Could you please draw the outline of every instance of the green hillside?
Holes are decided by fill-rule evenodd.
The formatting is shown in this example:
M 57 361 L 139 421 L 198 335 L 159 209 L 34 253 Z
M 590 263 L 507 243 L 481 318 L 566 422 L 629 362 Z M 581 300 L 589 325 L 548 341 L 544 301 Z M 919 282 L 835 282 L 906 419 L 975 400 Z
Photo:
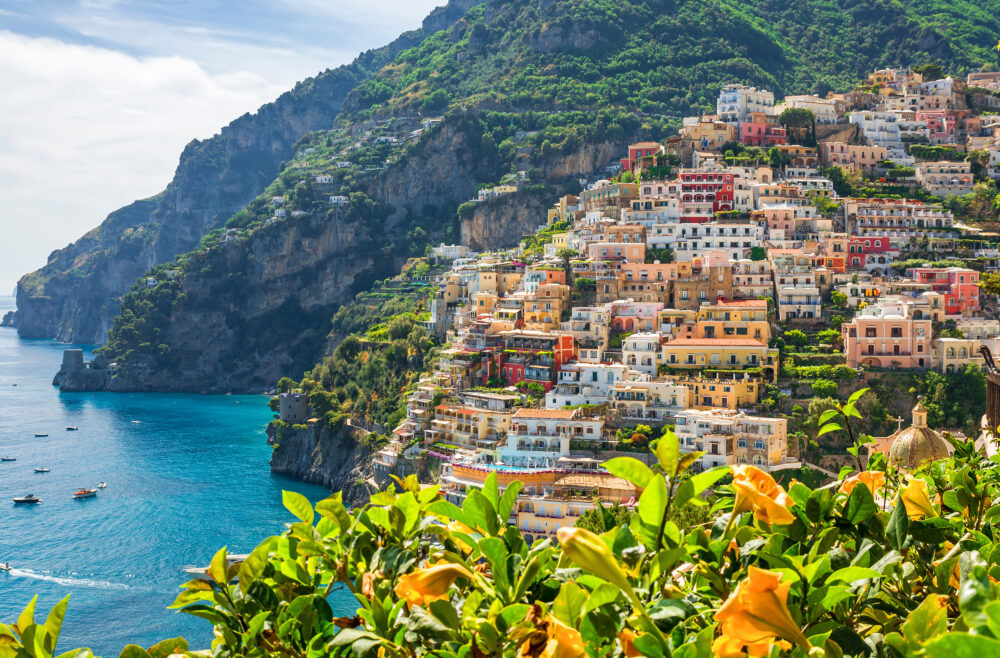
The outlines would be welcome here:
M 646 113 L 674 115 L 712 107 L 720 85 L 733 81 L 764 85 L 779 94 L 819 92 L 852 86 L 862 75 L 878 67 L 920 64 L 935 61 L 955 75 L 993 59 L 992 48 L 1000 32 L 999 3 L 920 1 L 915 2 L 810 0 L 792 3 L 775 0 L 657 1 L 623 3 L 610 0 L 561 0 L 549 3 L 525 0 L 481 4 L 468 12 L 464 20 L 398 55 L 393 63 L 353 91 L 345 105 L 347 113 L 363 117 L 373 112 L 435 111 L 450 105 L 492 107 L 514 111 L 621 107 Z

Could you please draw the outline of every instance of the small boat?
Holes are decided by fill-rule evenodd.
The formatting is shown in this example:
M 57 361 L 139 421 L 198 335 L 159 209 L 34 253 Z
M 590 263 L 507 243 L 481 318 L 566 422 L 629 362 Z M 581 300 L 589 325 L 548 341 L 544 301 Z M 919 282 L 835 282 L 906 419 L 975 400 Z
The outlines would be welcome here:
M 51 469 L 47 467 L 38 467 L 34 468 L 34 473 L 46 473 L 50 472 Z
M 67 426 L 66 429 L 66 431 L 77 431 L 79 427 L 75 426 Z
M 9 572 L 13 570 L 13 566 L 12 568 L 9 564 L 3 564 L 5 565 L 0 565 L 0 572 Z
M 36 433 L 33 435 L 37 438 L 47 437 L 50 436 L 46 433 Z
M 107 483 L 104 481 L 102 481 L 97 485 L 98 489 L 103 489 L 107 487 Z
M 244 561 L 249 557 L 249 554 L 227 554 L 226 558 L 227 560 L 227 568 Z M 186 573 L 194 575 L 204 575 L 209 571 L 210 567 L 186 567 L 182 570 Z
M 33 494 L 28 494 L 22 497 L 16 497 L 12 499 L 15 504 L 34 504 L 42 502 L 40 498 L 38 498 Z
M 15 457 L 4 456 L 6 457 L 0 457 L 0 462 L 12 462 L 17 461 Z
M 73 493 L 73 497 L 76 499 L 82 499 L 96 496 L 98 492 L 98 489 L 92 489 L 82 488 Z
M 135 424 L 141 424 L 142 421 L 140 420 L 132 420 L 131 422 Z

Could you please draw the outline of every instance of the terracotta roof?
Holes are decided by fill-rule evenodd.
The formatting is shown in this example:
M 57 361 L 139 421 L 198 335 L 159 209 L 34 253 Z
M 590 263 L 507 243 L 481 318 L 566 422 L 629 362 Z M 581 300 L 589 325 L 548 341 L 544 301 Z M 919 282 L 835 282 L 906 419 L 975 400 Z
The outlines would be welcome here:
M 640 143 L 631 144 L 628 148 L 649 148 L 658 147 L 661 145 L 657 142 L 638 142 Z
M 750 339 L 710 338 L 676 338 L 666 343 L 667 347 L 674 345 L 678 346 L 707 347 L 720 347 L 724 346 L 741 347 L 766 347 L 761 341 Z
M 514 414 L 514 418 L 532 418 L 555 419 L 573 419 L 577 411 L 573 409 L 527 409 L 521 408 Z

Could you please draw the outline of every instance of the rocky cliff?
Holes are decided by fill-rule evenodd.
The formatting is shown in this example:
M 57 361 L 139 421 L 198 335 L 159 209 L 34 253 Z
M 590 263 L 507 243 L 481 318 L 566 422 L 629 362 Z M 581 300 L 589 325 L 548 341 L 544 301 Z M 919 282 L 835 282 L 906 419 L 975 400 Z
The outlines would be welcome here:
M 21 278 L 17 289 L 18 331 L 22 337 L 50 337 L 69 342 L 102 343 L 119 308 L 120 298 L 150 267 L 195 248 L 206 233 L 218 227 L 260 193 L 280 171 L 282 163 L 293 155 L 296 142 L 307 132 L 331 127 L 350 91 L 403 50 L 419 44 L 423 39 L 460 18 L 474 2 L 470 0 L 454 0 L 430 13 L 420 29 L 408 32 L 387 46 L 361 54 L 353 64 L 326 71 L 301 83 L 274 101 L 233 121 L 210 140 L 192 140 L 182 153 L 173 179 L 162 193 L 150 199 L 138 201 L 110 214 L 102 224 L 75 242 L 52 253 L 44 267 Z
M 325 486 L 334 491 L 342 491 L 345 504 L 357 507 L 368 502 L 369 486 L 365 483 L 372 477 L 371 450 L 361 442 L 367 431 L 344 424 L 334 432 L 319 424 L 312 426 L 296 426 L 278 430 L 273 425 L 268 428 L 268 442 L 273 448 L 270 464 L 272 472 L 284 474 L 309 482 Z

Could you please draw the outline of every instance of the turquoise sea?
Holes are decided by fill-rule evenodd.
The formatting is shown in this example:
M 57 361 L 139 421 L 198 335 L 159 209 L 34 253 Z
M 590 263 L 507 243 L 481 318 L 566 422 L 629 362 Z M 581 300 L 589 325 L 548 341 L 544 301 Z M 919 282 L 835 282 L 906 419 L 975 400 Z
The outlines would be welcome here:
M 212 638 L 208 622 L 166 609 L 189 577 L 184 567 L 207 565 L 214 552 L 225 544 L 232 553 L 247 553 L 267 535 L 280 533 L 291 517 L 281 505 L 281 489 L 297 490 L 315 502 L 329 494 L 325 489 L 270 474 L 264 425 L 272 418 L 264 396 L 219 396 L 156 394 L 63 393 L 50 385 L 66 345 L 48 340 L 20 340 L 13 329 L 0 328 L 0 456 L 15 456 L 17 461 L 0 463 L 0 562 L 9 562 L 15 570 L 0 576 L 0 621 L 11 624 L 33 595 L 39 595 L 39 609 L 46 611 L 66 594 L 72 594 L 59 646 L 61 650 L 86 645 L 102 656 L 114 656 L 129 642 L 147 645 L 183 634 L 195 648 L 207 648 Z M 74 500 L 71 493 L 80 487 L 93 487 L 103 480 L 109 484 L 95 499 Z M 13 505 L 11 498 L 31 492 L 44 500 L 35 506 Z M 13 307 L 13 299 L 0 296 L 0 316 Z M 34 467 L 50 467 L 51 473 L 34 474 Z M 36 431 L 49 437 L 34 438 Z

